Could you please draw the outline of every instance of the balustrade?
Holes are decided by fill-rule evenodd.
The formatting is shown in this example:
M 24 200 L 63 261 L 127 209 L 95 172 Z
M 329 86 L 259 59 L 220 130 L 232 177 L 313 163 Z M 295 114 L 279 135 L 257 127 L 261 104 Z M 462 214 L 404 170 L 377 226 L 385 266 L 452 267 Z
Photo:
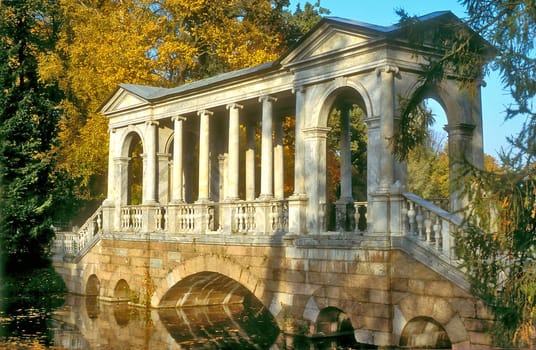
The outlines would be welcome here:
M 57 232 L 52 244 L 52 249 L 55 254 L 60 254 L 74 256 L 76 255 L 95 239 L 102 231 L 102 207 L 99 207 L 95 213 L 75 232 Z
M 461 219 L 430 202 L 423 199 L 411 193 L 404 193 L 405 202 L 402 209 L 403 221 L 403 231 L 407 237 L 444 256 L 449 260 L 456 260 L 454 249 L 454 239 L 452 233 L 455 228 L 461 224 Z
M 256 219 L 255 221 L 256 210 L 255 206 L 253 202 L 239 202 L 234 205 L 232 213 L 233 217 L 232 224 L 232 231 L 239 233 L 250 233 L 255 232 L 256 228 Z
M 270 204 L 270 220 L 272 232 L 288 232 L 288 201 L 272 201 Z

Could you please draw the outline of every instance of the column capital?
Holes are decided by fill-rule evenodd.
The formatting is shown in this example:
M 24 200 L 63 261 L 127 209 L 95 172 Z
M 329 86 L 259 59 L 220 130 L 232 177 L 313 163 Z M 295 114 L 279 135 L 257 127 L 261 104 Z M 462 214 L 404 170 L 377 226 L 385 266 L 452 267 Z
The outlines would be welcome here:
M 152 120 L 148 120 L 144 122 L 145 126 L 158 126 L 159 124 L 159 122 L 157 121 Z
M 178 121 L 185 121 L 187 118 L 183 116 L 179 115 L 175 115 L 171 117 L 171 119 L 173 122 Z
M 399 67 L 394 65 L 389 64 L 385 64 L 385 65 L 377 67 L 376 68 L 375 70 L 378 75 L 382 73 L 392 73 L 396 76 L 399 72 Z
M 204 115 L 211 116 L 214 114 L 213 112 L 205 109 L 203 110 L 199 110 L 197 113 L 198 116 Z
M 231 103 L 226 105 L 226 109 L 230 110 L 231 109 L 243 109 L 244 107 L 243 105 L 236 103 Z
M 455 125 L 449 126 L 451 125 L 446 125 L 443 129 L 449 133 L 449 135 L 452 134 L 458 134 L 464 136 L 471 136 L 476 126 L 473 124 L 464 123 L 460 123 Z
M 292 92 L 293 94 L 300 93 L 304 93 L 306 89 L 306 86 L 304 85 L 298 85 L 300 86 L 295 86 L 292 88 Z
M 262 95 L 264 96 L 260 96 L 258 99 L 259 102 L 265 102 L 263 101 L 270 102 L 276 102 L 277 100 L 277 98 L 272 96 L 266 95 Z

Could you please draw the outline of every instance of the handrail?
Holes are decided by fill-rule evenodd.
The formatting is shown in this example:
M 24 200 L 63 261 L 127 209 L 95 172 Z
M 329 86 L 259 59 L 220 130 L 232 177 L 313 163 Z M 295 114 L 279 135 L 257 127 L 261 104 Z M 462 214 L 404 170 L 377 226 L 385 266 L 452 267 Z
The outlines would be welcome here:
M 455 252 L 455 245 L 453 233 L 462 223 L 462 219 L 456 215 L 448 212 L 434 204 L 412 193 L 407 192 L 402 194 L 406 201 L 402 208 L 403 214 L 403 230 L 407 238 L 411 239 L 422 246 L 442 257 L 451 263 L 457 260 Z
M 102 206 L 100 206 L 86 221 L 76 232 L 57 232 L 53 242 L 53 252 L 56 254 L 75 256 L 79 255 L 88 245 L 93 245 L 99 239 L 102 232 L 102 222 L 103 218 L 102 213 Z

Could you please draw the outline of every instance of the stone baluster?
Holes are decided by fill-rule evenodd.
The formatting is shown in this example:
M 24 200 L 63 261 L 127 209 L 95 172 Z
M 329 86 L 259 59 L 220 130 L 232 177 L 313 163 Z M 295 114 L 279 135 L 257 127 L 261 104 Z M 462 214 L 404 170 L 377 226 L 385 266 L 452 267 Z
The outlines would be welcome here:
M 440 217 L 436 215 L 436 218 L 434 226 L 433 224 L 434 239 L 435 245 L 435 249 L 439 251 L 441 250 L 441 224 Z
M 409 223 L 409 230 L 410 234 L 414 236 L 418 234 L 416 230 L 416 215 L 415 206 L 413 202 L 414 201 L 409 201 L 408 219 Z
M 420 206 L 416 206 L 417 213 L 415 217 L 417 226 L 417 235 L 419 239 L 423 240 L 425 239 L 424 235 L 423 226 L 424 217 L 422 213 L 422 209 Z
M 429 245 L 431 242 L 432 224 L 431 213 L 427 210 L 426 209 L 424 223 L 426 235 L 426 241 Z
M 447 255 L 451 259 L 455 258 L 454 253 L 451 249 L 452 247 L 451 243 L 450 224 L 447 220 L 443 220 L 441 229 L 442 241 L 442 249 L 443 253 Z

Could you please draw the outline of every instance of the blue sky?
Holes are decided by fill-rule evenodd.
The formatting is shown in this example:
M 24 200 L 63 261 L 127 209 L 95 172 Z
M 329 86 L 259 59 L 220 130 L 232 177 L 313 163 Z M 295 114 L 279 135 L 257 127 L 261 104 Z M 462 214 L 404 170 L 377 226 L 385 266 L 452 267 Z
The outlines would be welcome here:
M 381 25 L 390 25 L 398 22 L 398 17 L 394 11 L 398 8 L 403 8 L 409 15 L 423 15 L 431 12 L 449 10 L 462 19 L 466 17 L 464 7 L 454 0 L 327 0 L 320 0 L 320 5 L 330 10 L 329 16 L 341 17 Z M 501 147 L 508 147 L 506 137 L 518 133 L 523 120 L 519 119 L 504 121 L 503 114 L 506 105 L 511 101 L 507 92 L 502 89 L 498 76 L 492 72 L 489 77 L 485 77 L 486 87 L 482 88 L 482 94 L 484 149 L 485 153 L 496 156 Z M 441 115 L 442 111 L 433 110 L 437 114 L 436 124 L 444 125 L 446 121 L 445 117 Z M 303 5 L 306 1 L 302 0 L 291 0 L 291 10 L 294 10 L 298 2 Z M 317 0 L 309 0 L 311 4 Z

